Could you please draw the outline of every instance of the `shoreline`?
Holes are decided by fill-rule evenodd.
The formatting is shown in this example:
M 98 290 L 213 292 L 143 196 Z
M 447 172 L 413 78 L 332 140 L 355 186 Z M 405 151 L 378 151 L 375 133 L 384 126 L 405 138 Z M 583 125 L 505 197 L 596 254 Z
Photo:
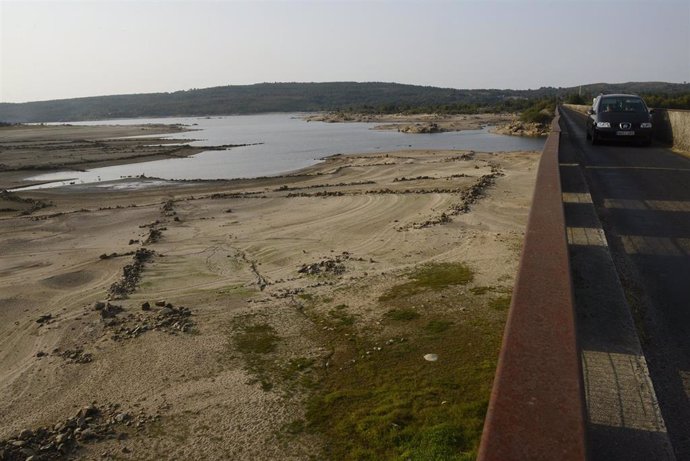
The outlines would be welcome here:
M 174 158 L 188 157 L 204 151 L 226 149 L 238 146 L 194 146 L 188 145 L 194 140 L 160 138 L 156 135 L 195 131 L 178 125 L 62 125 L 25 125 L 0 127 L 0 189 L 13 189 L 17 187 L 27 187 L 52 181 L 39 181 L 27 184 L 24 179 L 44 173 L 55 173 L 63 171 L 84 171 L 95 168 Z M 45 152 L 50 152 L 51 158 L 45 158 Z

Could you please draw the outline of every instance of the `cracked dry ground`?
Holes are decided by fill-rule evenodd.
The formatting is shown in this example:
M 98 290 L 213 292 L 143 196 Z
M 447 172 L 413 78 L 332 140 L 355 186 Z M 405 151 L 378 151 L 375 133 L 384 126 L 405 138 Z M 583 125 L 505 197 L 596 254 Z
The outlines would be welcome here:
M 42 452 L 19 437 L 66 421 L 90 404 L 142 417 L 140 426 L 87 439 L 71 428 L 74 445 L 69 457 L 125 459 L 415 459 L 453 447 L 459 459 L 473 455 L 493 374 L 532 193 L 538 153 L 484 153 L 407 151 L 363 156 L 338 156 L 298 174 L 251 180 L 195 182 L 135 191 L 76 190 L 31 192 L 31 197 L 55 204 L 28 216 L 2 215 L 0 249 L 0 441 L 15 448 Z M 449 430 L 433 422 L 438 417 L 459 419 Z M 144 248 L 147 252 L 133 280 L 127 266 L 135 265 Z M 444 430 L 464 431 L 444 440 Z M 430 436 L 415 440 L 412 431 Z

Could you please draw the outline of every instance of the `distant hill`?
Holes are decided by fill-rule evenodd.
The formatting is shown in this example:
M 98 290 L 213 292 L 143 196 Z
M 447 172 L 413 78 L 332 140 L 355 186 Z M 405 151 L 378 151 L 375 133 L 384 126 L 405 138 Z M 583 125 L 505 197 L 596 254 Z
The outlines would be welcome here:
M 524 108 L 526 102 L 534 99 L 560 97 L 579 90 L 579 88 L 559 88 L 547 87 L 534 90 L 501 90 L 497 89 L 467 90 L 375 82 L 362 83 L 348 82 L 331 82 L 327 83 L 264 83 L 252 85 L 227 86 L 162 93 L 118 95 L 19 103 L 0 103 L 0 122 L 51 122 L 146 117 L 224 115 L 257 113 L 346 110 L 390 111 L 445 107 L 447 111 L 480 110 L 507 110 Z M 620 84 L 595 84 L 582 86 L 583 95 L 603 91 L 676 94 L 690 91 L 690 85 L 656 82 L 634 83 Z

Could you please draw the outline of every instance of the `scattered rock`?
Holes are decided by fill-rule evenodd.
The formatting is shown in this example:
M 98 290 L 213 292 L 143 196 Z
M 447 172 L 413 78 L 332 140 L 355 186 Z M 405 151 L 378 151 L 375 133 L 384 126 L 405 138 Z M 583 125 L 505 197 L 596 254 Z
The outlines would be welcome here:
M 537 137 L 547 136 L 550 131 L 550 125 L 537 123 L 529 123 L 518 121 L 514 121 L 507 125 L 501 126 L 494 129 L 493 132 L 499 134 L 516 136 Z
M 100 314 L 102 319 L 112 318 L 116 316 L 123 311 L 122 307 L 118 305 L 114 305 L 110 303 L 108 303 L 100 310 Z
M 123 269 L 123 275 L 120 280 L 112 284 L 109 290 L 109 296 L 113 299 L 122 299 L 126 297 L 135 290 L 140 279 L 140 275 L 145 263 L 150 260 L 155 253 L 152 251 L 145 248 L 139 248 L 134 254 L 133 263 L 125 266 Z
M 37 319 L 36 322 L 37 323 L 41 325 L 48 323 L 50 323 L 51 320 L 53 320 L 52 314 L 44 314 Z
M 146 313 L 134 314 L 130 314 L 106 326 L 112 327 L 112 339 L 117 341 L 135 338 L 150 330 L 161 331 L 173 334 L 180 332 L 186 333 L 191 331 L 194 326 L 194 322 L 190 318 L 192 314 L 190 309 L 183 307 L 176 308 L 172 304 L 161 301 L 157 301 L 156 305 L 163 308 L 156 312 L 150 308 L 142 310 Z
M 131 419 L 128 414 L 119 410 L 119 405 L 110 405 L 99 407 L 92 405 L 80 409 L 76 415 L 50 427 L 40 427 L 34 430 L 26 429 L 20 432 L 18 436 L 0 441 L 0 461 L 54 460 L 73 459 L 82 445 L 97 443 L 102 440 L 115 439 L 120 439 L 127 434 L 117 430 L 129 425 Z M 148 424 L 161 418 L 157 415 L 151 416 L 142 414 L 137 419 L 137 426 L 141 431 Z M 127 417 L 118 417 L 125 414 Z
M 328 258 L 316 263 L 302 265 L 298 272 L 299 273 L 310 275 L 318 275 L 323 273 L 335 275 L 341 275 L 347 270 L 343 262 L 350 259 L 350 254 L 347 252 L 344 253 L 333 258 Z
M 61 357 L 69 363 L 75 363 L 82 364 L 89 363 L 93 361 L 93 357 L 91 353 L 85 353 L 83 349 L 79 348 L 78 349 L 70 350 L 69 349 L 61 352 L 58 348 L 54 351 L 54 355 Z

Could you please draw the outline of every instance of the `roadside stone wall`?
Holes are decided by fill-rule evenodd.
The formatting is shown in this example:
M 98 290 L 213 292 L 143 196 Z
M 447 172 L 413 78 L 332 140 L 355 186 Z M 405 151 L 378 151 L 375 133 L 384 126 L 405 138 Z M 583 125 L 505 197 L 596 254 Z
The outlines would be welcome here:
M 673 146 L 673 148 L 684 152 L 690 152 L 690 111 L 682 110 L 678 110 L 656 109 L 654 116 L 654 134 L 655 138 Z

